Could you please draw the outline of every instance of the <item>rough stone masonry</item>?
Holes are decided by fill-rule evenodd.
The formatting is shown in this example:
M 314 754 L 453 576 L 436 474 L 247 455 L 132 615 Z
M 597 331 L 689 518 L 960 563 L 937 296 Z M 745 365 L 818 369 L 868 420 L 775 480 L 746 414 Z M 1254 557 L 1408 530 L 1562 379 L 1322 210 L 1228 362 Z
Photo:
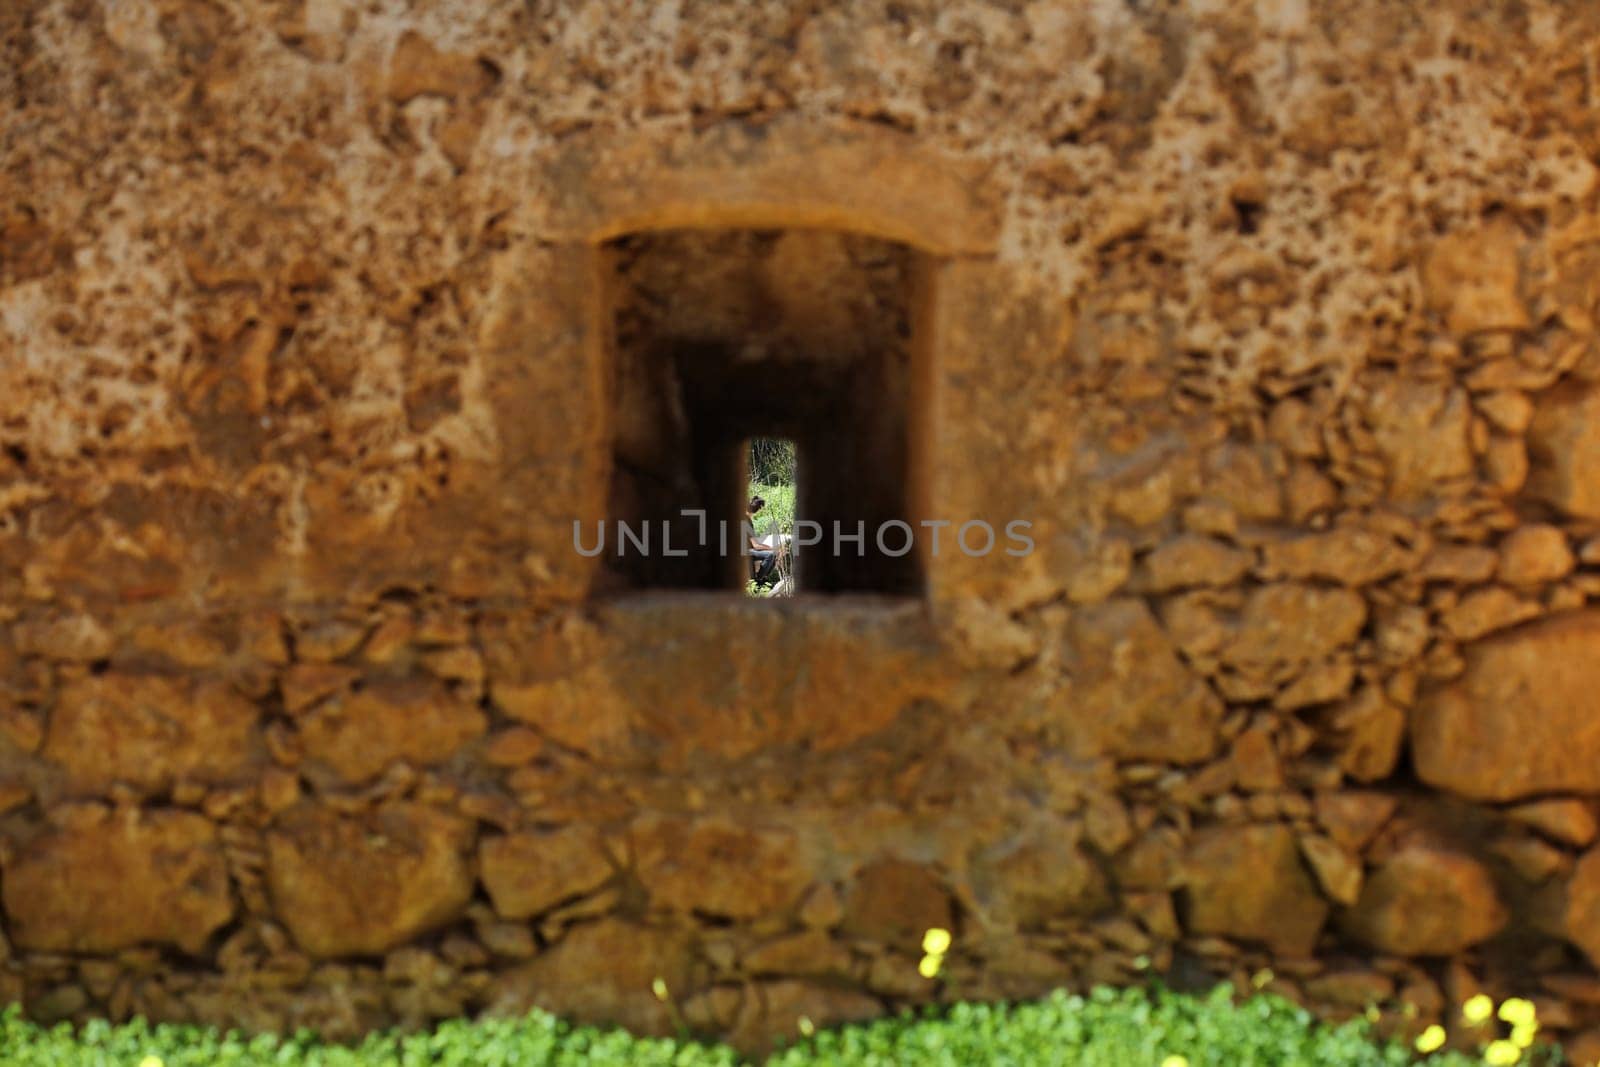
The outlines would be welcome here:
M 1061 0 L 1061 2 L 627 3 L 439 0 L 15 0 L 0 5 L 0 993 L 40 1019 L 134 1015 L 337 1033 L 534 1003 L 577 1018 L 672 1032 L 676 1020 L 750 1048 L 816 1025 L 954 998 L 1019 997 L 1161 974 L 1177 985 L 1251 976 L 1335 1018 L 1376 1004 L 1387 1027 L 1414 1032 L 1472 993 L 1531 996 L 1542 1020 L 1589 1060 L 1600 1050 L 1600 8 L 1577 0 Z M 618 382 L 630 290 L 618 258 L 655 234 L 712 234 L 652 263 L 659 337 L 763 352 L 852 352 L 851 337 L 908 345 L 901 363 L 859 378 L 825 377 L 840 391 L 839 426 L 889 449 L 842 381 L 901 383 L 908 486 L 919 515 L 1032 521 L 1037 550 L 1025 558 L 923 560 L 911 594 L 799 597 L 781 607 L 732 595 L 612 587 L 571 547 L 571 523 L 618 513 L 645 492 L 619 476 L 619 449 L 648 454 L 666 425 L 648 377 Z M 954 933 L 946 971 L 935 982 L 917 975 L 918 940 L 940 925 Z M 716 250 L 756 247 L 738 270 Z

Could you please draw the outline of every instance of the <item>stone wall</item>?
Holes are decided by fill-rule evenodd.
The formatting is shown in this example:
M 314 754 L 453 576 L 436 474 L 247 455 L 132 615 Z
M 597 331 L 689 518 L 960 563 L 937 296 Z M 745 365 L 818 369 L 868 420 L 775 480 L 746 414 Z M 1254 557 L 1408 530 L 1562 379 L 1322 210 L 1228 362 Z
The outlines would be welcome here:
M 0 14 L 0 897 L 5 931 L 0 991 L 43 1019 L 144 1016 L 339 1032 L 531 1004 L 656 1032 L 688 1024 L 753 1048 L 777 1034 L 939 999 L 1014 996 L 1162 974 L 1181 985 L 1272 971 L 1271 987 L 1338 1017 L 1378 1001 L 1390 1026 L 1418 1028 L 1476 990 L 1533 996 L 1546 1024 L 1589 1051 L 1600 1042 L 1600 661 L 1599 10 L 1586 3 L 1366 0 L 780 5 L 619 4 L 19 0 Z M 571 524 L 614 510 L 617 447 L 641 426 L 618 399 L 611 248 L 688 228 L 892 243 L 915 261 L 906 408 L 910 505 L 927 517 L 1033 521 L 1034 554 L 921 558 L 914 596 L 820 595 L 777 605 L 714 592 L 616 591 L 571 545 Z M 932 925 L 955 933 L 942 978 L 917 976 L 918 939 Z M 773 286 L 799 324 L 824 329 L 835 306 Z

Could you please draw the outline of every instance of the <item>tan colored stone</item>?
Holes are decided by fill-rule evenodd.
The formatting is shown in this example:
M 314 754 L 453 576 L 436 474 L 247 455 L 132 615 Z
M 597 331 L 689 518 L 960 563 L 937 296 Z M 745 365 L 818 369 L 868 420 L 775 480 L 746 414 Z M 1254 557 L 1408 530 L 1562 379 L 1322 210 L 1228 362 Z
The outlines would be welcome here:
M 1340 767 L 1352 778 L 1360 782 L 1373 782 L 1387 777 L 1397 766 L 1406 731 L 1406 714 L 1390 700 L 1384 692 L 1373 686 L 1365 686 L 1349 699 L 1330 709 L 1324 719 L 1327 725 L 1339 733 L 1343 742 L 1338 758 Z
M 1585 847 L 1593 841 L 1600 827 L 1590 801 L 1562 798 L 1533 801 L 1507 809 L 1506 814 L 1512 819 L 1536 830 L 1555 841 L 1580 848 Z
M 1464 335 L 1487 330 L 1520 330 L 1529 326 L 1530 320 L 1519 291 L 1519 236 L 1513 224 L 1499 221 L 1473 230 L 1450 234 L 1436 242 L 1422 265 L 1422 280 L 1425 299 L 1429 309 L 1441 315 L 1451 332 Z
M 1181 880 L 1184 842 L 1180 834 L 1171 826 L 1159 826 L 1137 836 L 1129 848 L 1115 857 L 1113 864 L 1119 888 L 1138 890 L 1163 890 L 1175 888 Z
M 483 681 L 485 672 L 482 658 L 476 650 L 465 645 L 425 653 L 421 658 L 422 667 L 437 677 L 451 681 L 459 681 L 475 685 Z
M 471 95 L 489 87 L 495 79 L 492 68 L 478 61 L 475 57 L 440 50 L 430 41 L 413 31 L 408 30 L 401 35 L 391 59 L 387 90 L 389 96 L 400 104 L 422 95 L 438 95 L 451 98 Z
M 1462 853 L 1440 846 L 1415 843 L 1393 854 L 1368 876 L 1357 904 L 1341 919 L 1341 927 L 1353 937 L 1379 951 L 1401 956 L 1450 956 L 1493 937 L 1505 924 L 1509 915 L 1499 899 L 1491 876 L 1479 862 Z
M 1600 848 L 1592 848 L 1581 856 L 1567 885 L 1563 918 L 1563 925 L 1567 939 L 1583 951 L 1592 963 L 1600 967 Z
M 1220 699 L 1184 665 L 1161 627 L 1142 602 L 1124 599 L 1075 610 L 1066 631 L 1061 659 L 1070 679 L 1055 698 L 1053 713 L 1069 737 L 1120 758 L 1189 762 L 1204 760 L 1216 749 L 1215 729 L 1223 711 Z
M 1352 851 L 1360 851 L 1388 821 L 1394 813 L 1397 803 L 1393 796 L 1369 791 L 1327 790 L 1316 792 L 1314 800 L 1314 810 L 1317 821 L 1334 841 Z
M 1529 884 L 1538 884 L 1569 873 L 1574 865 L 1565 851 L 1531 833 L 1502 835 L 1489 846 L 1489 851 L 1507 865 L 1519 879 Z
M 1248 522 L 1265 522 L 1278 519 L 1283 514 L 1283 487 L 1288 471 L 1288 464 L 1282 450 L 1271 444 L 1254 445 L 1228 441 L 1213 448 L 1204 457 L 1202 463 L 1205 494 L 1231 507 L 1239 518 Z
M 283 632 L 283 620 L 277 613 L 268 611 L 245 612 L 240 620 L 240 635 L 239 650 L 244 655 L 264 663 L 276 666 L 286 665 L 290 659 L 288 645 Z
M 105 659 L 113 650 L 113 637 L 92 615 L 74 614 L 18 622 L 11 627 L 11 635 L 18 652 L 62 661 L 83 662 Z
M 326 808 L 305 805 L 281 817 L 267 834 L 266 876 L 275 915 L 304 951 L 319 958 L 383 953 L 458 917 L 472 896 L 473 881 L 467 858 L 474 836 L 471 822 L 415 804 L 399 803 L 354 815 L 340 815 Z
M 1531 422 L 1534 408 L 1532 403 L 1525 394 L 1513 391 L 1495 391 L 1476 397 L 1475 404 L 1498 429 L 1510 434 L 1522 434 Z
M 1339 501 L 1339 490 L 1334 481 L 1312 464 L 1304 461 L 1298 461 L 1293 464 L 1285 488 L 1288 520 L 1297 525 L 1304 524 L 1315 516 L 1332 510 Z
M 1529 458 L 1528 493 L 1575 518 L 1600 519 L 1600 433 L 1600 386 L 1572 384 L 1556 388 L 1539 398 L 1527 436 Z
M 361 658 L 368 663 L 381 666 L 396 662 L 409 647 L 414 634 L 414 624 L 408 615 L 393 615 L 379 623 L 362 647 Z
M 1420 571 L 1421 577 L 1430 580 L 1469 584 L 1485 582 L 1492 578 L 1499 564 L 1499 556 L 1492 550 L 1481 546 L 1452 543 L 1445 543 L 1437 546 L 1423 559 Z
M 308 627 L 296 633 L 294 639 L 294 654 L 297 660 L 326 663 L 341 659 L 355 651 L 367 633 L 367 627 L 357 623 L 339 620 L 329 620 Z
M 1473 641 L 1491 633 L 1511 627 L 1541 614 L 1541 608 L 1536 601 L 1525 599 L 1502 587 L 1493 586 L 1472 592 L 1443 614 L 1441 621 L 1452 637 L 1462 641 Z
M 480 875 L 498 914 L 507 919 L 524 919 L 542 913 L 572 897 L 594 892 L 615 873 L 597 833 L 589 827 L 571 827 L 546 833 L 519 833 L 484 838 L 479 849 Z
M 144 652 L 167 659 L 184 668 L 199 669 L 214 667 L 227 655 L 227 646 L 220 635 L 211 627 L 200 621 L 175 624 L 165 623 L 160 625 L 148 624 L 136 628 L 132 636 L 132 644 Z
M 798 919 L 809 929 L 831 929 L 839 923 L 843 916 L 843 904 L 837 889 L 829 882 L 819 883 L 806 893 L 798 910 Z
M 1401 572 L 1412 562 L 1411 554 L 1385 532 L 1347 525 L 1327 532 L 1295 536 L 1282 541 L 1270 542 L 1263 547 L 1262 571 L 1269 579 L 1325 579 L 1349 586 L 1368 584 Z
M 1281 825 L 1210 826 L 1194 833 L 1184 864 L 1186 887 L 1185 929 L 1192 934 L 1210 935 L 1262 942 L 1275 952 L 1297 956 L 1310 954 L 1329 911 L 1300 857 L 1294 834 Z
M 808 930 L 800 933 L 785 935 L 757 946 L 742 956 L 740 963 L 745 973 L 757 975 L 833 976 L 840 977 L 849 975 L 853 962 L 851 954 L 823 931 Z
M 1600 717 L 1592 711 L 1600 686 L 1600 612 L 1586 610 L 1554 616 L 1467 647 L 1465 672 L 1455 681 L 1424 694 L 1411 717 L 1411 743 L 1417 774 L 1429 785 L 1484 800 L 1509 800 L 1543 793 L 1600 791 Z
M 1369 397 L 1367 417 L 1375 442 L 1386 464 L 1390 496 L 1405 502 L 1434 494 L 1441 482 L 1469 475 L 1475 466 L 1469 438 L 1471 406 L 1466 390 L 1439 383 L 1386 378 L 1375 385 Z
M 1354 642 L 1366 620 L 1366 604 L 1360 595 L 1351 591 L 1297 583 L 1280 583 L 1260 587 L 1249 595 L 1231 640 L 1220 652 L 1224 662 L 1246 668 L 1319 660 Z
M 485 761 L 496 767 L 516 767 L 530 762 L 544 750 L 545 742 L 541 734 L 525 727 L 512 727 L 497 732 L 490 738 L 484 754 Z
M 1508 534 L 1500 543 L 1497 579 L 1512 586 L 1528 586 L 1559 580 L 1572 572 L 1576 562 L 1565 535 L 1559 528 L 1545 524 L 1533 524 L 1519 527 Z
M 1294 710 L 1335 701 L 1348 695 L 1356 677 L 1356 666 L 1352 656 L 1340 654 L 1329 659 L 1313 663 L 1295 677 L 1291 683 L 1273 696 L 1273 706 L 1280 710 Z
M 23 846 L 7 864 L 1 890 L 13 940 L 24 949 L 57 952 L 112 952 L 147 943 L 175 945 L 192 955 L 201 952 L 211 934 L 233 918 L 236 909 L 216 828 L 201 816 L 180 812 L 140 812 L 128 809 L 94 825 L 45 832 Z
M 1360 858 L 1340 845 L 1329 837 L 1313 834 L 1302 834 L 1299 838 L 1300 849 L 1328 899 L 1338 904 L 1348 906 L 1355 904 L 1361 892 L 1364 874 Z
M 987 850 L 973 860 L 971 878 L 974 891 L 987 907 L 1001 907 L 1011 920 L 1024 927 L 1036 927 L 1050 920 L 1095 914 L 1111 903 L 1107 882 L 1097 863 L 1078 845 L 1079 830 L 1075 824 L 1055 825 L 1045 823 L 1030 828 L 998 848 Z
M 361 675 L 357 668 L 337 664 L 321 663 L 296 663 L 283 672 L 280 681 L 280 690 L 285 710 L 292 715 L 296 715 L 323 699 L 352 685 Z
M 610 681 L 597 671 L 590 671 L 575 677 L 518 685 L 499 683 L 491 684 L 492 700 L 507 716 L 533 726 L 557 743 L 595 757 L 606 757 L 624 751 L 629 740 L 632 710 L 616 692 Z
M 44 742 L 45 728 L 41 715 L 19 708 L 8 707 L 0 709 L 0 736 L 21 752 L 34 753 L 38 751 Z
M 1143 565 L 1145 585 L 1152 591 L 1160 593 L 1193 586 L 1219 586 L 1230 585 L 1240 579 L 1253 563 L 1253 555 L 1215 538 L 1191 534 L 1166 542 L 1146 558 Z
M 1509 495 L 1520 492 L 1526 483 L 1530 468 L 1526 445 L 1523 438 L 1497 434 L 1491 437 L 1484 458 L 1484 472 L 1487 483 L 1502 495 Z
M 246 778 L 265 759 L 257 707 L 222 683 L 153 675 L 109 673 L 83 678 L 64 687 L 50 713 L 42 753 L 45 758 L 63 767 L 75 789 L 100 791 L 118 782 L 142 791 L 160 791 L 181 780 L 210 784 L 232 783 Z
M 748 826 L 720 816 L 692 820 L 650 816 L 636 822 L 629 832 L 637 874 L 649 893 L 652 905 L 666 909 L 748 919 L 783 910 L 794 904 L 812 879 L 793 831 L 769 826 Z
M 1270 730 L 1265 724 L 1257 724 L 1243 731 L 1235 740 L 1229 757 L 1235 769 L 1235 780 L 1240 788 L 1250 791 L 1273 790 L 1283 786 L 1282 770 Z
M 304 758 L 322 765 L 343 782 L 358 783 L 374 778 L 393 762 L 403 760 L 414 766 L 431 766 L 448 760 L 461 747 L 486 732 L 487 719 L 478 708 L 435 683 L 409 680 L 401 681 L 373 681 L 357 691 L 335 696 L 304 716 L 299 733 Z

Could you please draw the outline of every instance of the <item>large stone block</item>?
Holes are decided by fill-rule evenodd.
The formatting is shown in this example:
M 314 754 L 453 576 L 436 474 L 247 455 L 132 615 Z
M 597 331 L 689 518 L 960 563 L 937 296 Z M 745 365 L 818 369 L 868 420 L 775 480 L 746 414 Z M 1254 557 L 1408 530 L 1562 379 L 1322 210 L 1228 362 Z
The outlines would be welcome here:
M 1300 957 L 1311 953 L 1329 910 L 1301 859 L 1293 832 L 1281 825 L 1213 826 L 1196 832 L 1186 858 L 1187 904 L 1185 923 L 1189 933 L 1230 937 L 1263 943 L 1276 952 Z
M 304 756 L 326 767 L 342 782 L 357 783 L 374 778 L 394 761 L 403 760 L 420 767 L 447 761 L 460 747 L 482 735 L 487 729 L 487 717 L 474 705 L 433 681 L 372 682 L 358 691 L 342 694 L 318 706 L 306 716 L 299 730 Z
M 24 845 L 4 867 L 3 899 L 12 937 L 22 949 L 61 952 L 112 952 L 142 944 L 170 944 L 197 954 L 213 932 L 233 918 L 235 909 L 226 866 L 214 826 L 201 816 L 179 812 L 139 813 L 128 810 L 87 825 L 76 821 L 61 829 L 47 831 Z
M 829 598 L 830 603 L 797 599 L 779 604 L 726 596 L 662 594 L 608 602 L 596 615 L 606 638 L 585 653 L 593 658 L 567 676 L 491 686 L 492 699 L 505 713 L 565 744 L 600 758 L 614 761 L 652 759 L 677 768 L 709 759 L 732 761 L 778 745 L 803 745 L 814 751 L 838 750 L 889 728 L 911 702 L 947 695 L 955 682 L 943 650 L 921 604 L 865 598 Z
M 1450 331 L 1464 335 L 1487 330 L 1519 330 L 1530 325 L 1529 314 L 1519 292 L 1519 252 L 1520 236 L 1512 223 L 1500 222 L 1472 230 L 1451 234 L 1436 242 L 1422 263 L 1423 292 L 1429 309 L 1441 315 Z
M 547 833 L 516 833 L 484 839 L 479 852 L 482 879 L 499 914 L 506 919 L 521 919 L 536 915 L 570 898 L 596 890 L 613 875 L 613 868 L 594 829 L 578 826 Z
M 1492 879 L 1485 867 L 1471 857 L 1453 849 L 1422 844 L 1405 847 L 1383 862 L 1367 879 L 1357 902 L 1340 924 L 1347 933 L 1381 952 L 1402 956 L 1450 956 L 1490 938 L 1504 926 L 1509 914 L 1500 902 Z
M 1527 435 L 1529 462 L 1527 492 L 1576 518 L 1600 519 L 1600 385 L 1565 384 L 1540 396 Z
M 72 789 L 101 791 L 118 782 L 146 791 L 162 791 L 178 780 L 218 785 L 246 778 L 264 758 L 255 705 L 224 683 L 153 675 L 110 673 L 84 678 L 63 687 L 50 713 L 42 755 L 65 769 Z
M 1466 647 L 1464 673 L 1447 685 L 1424 693 L 1412 716 L 1410 736 L 1417 773 L 1427 784 L 1483 800 L 1506 800 L 1538 794 L 1600 791 L 1600 611 L 1582 610 L 1531 623 Z
M 286 815 L 268 834 L 267 881 L 276 915 L 306 952 L 319 957 L 379 954 L 450 921 L 460 914 L 472 895 L 473 880 L 467 858 L 474 834 L 470 821 L 413 804 L 399 803 L 363 815 L 347 816 L 319 807 L 302 807 Z

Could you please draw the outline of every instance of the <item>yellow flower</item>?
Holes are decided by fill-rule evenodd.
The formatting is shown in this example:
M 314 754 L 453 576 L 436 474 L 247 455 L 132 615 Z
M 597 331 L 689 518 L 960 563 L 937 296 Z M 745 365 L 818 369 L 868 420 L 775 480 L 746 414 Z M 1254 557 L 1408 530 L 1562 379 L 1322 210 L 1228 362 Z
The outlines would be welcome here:
M 1531 1047 L 1538 1029 L 1537 1024 L 1533 1023 L 1523 1024 L 1519 1023 L 1512 1027 L 1509 1038 L 1511 1042 L 1519 1048 L 1524 1049 Z
M 1434 1024 L 1427 1027 L 1416 1039 L 1414 1043 L 1417 1051 L 1426 1054 L 1436 1051 L 1446 1043 L 1446 1030 L 1440 1025 Z
M 930 954 L 923 957 L 918 966 L 919 975 L 927 979 L 933 979 L 939 972 L 942 961 L 942 956 Z
M 815 1031 L 815 1027 L 812 1021 L 805 1015 L 798 1017 L 797 1024 L 799 1030 L 802 1035 L 809 1037 L 813 1035 Z
M 1536 1026 L 1536 1009 L 1533 1003 L 1526 999 L 1513 997 L 1506 1000 L 1500 1007 L 1498 1016 L 1501 1020 L 1516 1026 Z
M 651 988 L 652 992 L 657 999 L 664 1002 L 668 999 L 669 991 L 664 979 L 658 977 L 652 981 Z
M 146 1055 L 139 1063 L 138 1067 L 165 1067 L 162 1059 L 154 1055 Z
M 1485 994 L 1479 994 L 1466 1001 L 1462 1008 L 1462 1016 L 1470 1024 L 1475 1026 L 1484 1023 L 1493 1015 L 1494 1005 L 1492 999 Z
M 1166 1057 L 1161 1063 L 1161 1067 L 1189 1067 L 1189 1062 L 1185 1056 L 1177 1054 L 1173 1054 Z
M 1269 969 L 1263 968 L 1254 974 L 1251 979 L 1252 986 L 1258 990 L 1263 988 L 1271 982 L 1274 978 L 1273 972 Z
M 1508 1040 L 1497 1040 L 1490 1043 L 1483 1051 L 1484 1062 L 1492 1067 L 1511 1067 L 1520 1060 L 1522 1050 Z
M 940 928 L 932 928 L 927 930 L 922 941 L 922 947 L 924 952 L 930 955 L 938 956 L 946 953 L 951 945 L 951 936 L 948 930 Z

